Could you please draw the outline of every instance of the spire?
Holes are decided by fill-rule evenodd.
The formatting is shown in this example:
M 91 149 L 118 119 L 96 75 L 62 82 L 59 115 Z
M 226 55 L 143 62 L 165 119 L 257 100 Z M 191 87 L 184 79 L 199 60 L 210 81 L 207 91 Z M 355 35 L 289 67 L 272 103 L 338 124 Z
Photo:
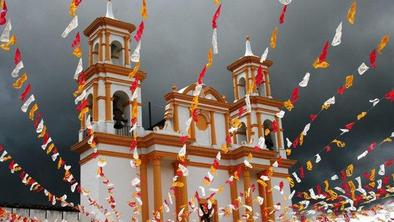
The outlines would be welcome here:
M 245 48 L 245 52 L 244 56 L 254 56 L 253 52 L 252 51 L 250 42 L 250 38 L 248 35 L 246 38 Z
M 106 17 L 113 19 L 115 19 L 112 8 L 112 4 L 111 0 L 108 0 L 107 2 L 107 6 Z

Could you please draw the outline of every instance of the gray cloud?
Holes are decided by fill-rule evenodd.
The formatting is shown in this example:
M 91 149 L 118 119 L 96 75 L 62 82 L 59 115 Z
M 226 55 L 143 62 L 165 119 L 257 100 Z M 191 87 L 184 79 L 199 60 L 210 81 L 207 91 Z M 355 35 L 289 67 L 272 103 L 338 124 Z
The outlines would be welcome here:
M 286 114 L 284 124 L 286 137 L 294 138 L 305 125 L 309 114 L 318 112 L 322 102 L 333 95 L 349 73 L 356 73 L 354 87 L 337 99 L 337 104 L 321 115 L 305 139 L 305 145 L 291 157 L 303 162 L 309 159 L 338 133 L 338 129 L 352 120 L 355 115 L 369 108 L 368 100 L 382 95 L 393 87 L 394 77 L 391 72 L 394 53 L 391 42 L 378 59 L 378 68 L 361 77 L 357 76 L 356 69 L 361 62 L 367 62 L 369 53 L 385 33 L 393 36 L 394 24 L 394 4 L 389 0 L 359 1 L 356 25 L 350 26 L 344 20 L 350 1 L 334 0 L 299 0 L 289 5 L 285 24 L 279 27 L 278 48 L 270 51 L 270 58 L 274 63 L 271 69 L 271 81 L 274 98 L 283 100 L 288 98 L 292 90 L 307 71 L 311 72 L 310 87 L 301 90 L 301 97 L 294 111 Z M 68 14 L 68 1 L 16 0 L 8 1 L 9 12 L 33 89 L 50 130 L 65 158 L 73 164 L 74 172 L 78 175 L 78 155 L 69 151 L 69 147 L 77 141 L 78 123 L 77 114 L 74 110 L 72 93 L 76 86 L 72 78 L 77 62 L 71 55 L 71 37 L 65 40 L 59 36 L 70 20 Z M 143 39 L 142 60 L 142 69 L 149 74 L 143 85 L 143 103 L 153 102 L 153 121 L 159 121 L 163 115 L 164 95 L 174 83 L 180 88 L 195 81 L 199 72 L 206 60 L 206 53 L 211 41 L 211 17 L 215 10 L 213 1 L 151 0 L 148 4 L 149 15 Z M 267 45 L 270 34 L 277 21 L 281 7 L 276 1 L 241 0 L 225 0 L 223 4 L 222 16 L 219 20 L 219 56 L 215 57 L 214 66 L 206 75 L 205 83 L 213 86 L 227 97 L 229 101 L 233 101 L 231 76 L 225 67 L 243 54 L 245 35 L 251 35 L 254 54 L 260 55 Z M 1 52 L 0 71 L 0 102 L 2 109 L 0 116 L 0 140 L 18 161 L 46 186 L 60 194 L 68 191 L 48 157 L 42 154 L 34 135 L 32 124 L 19 109 L 21 105 L 17 98 L 20 94 L 11 87 L 12 79 L 9 74 L 13 67 L 13 54 Z M 329 153 L 312 175 L 308 173 L 304 183 L 296 187 L 301 190 L 308 188 L 342 168 L 372 141 L 380 139 L 393 130 L 393 103 L 382 102 L 344 139 L 349 144 L 346 149 Z M 16 175 L 10 175 L 4 165 L 0 170 L 0 202 L 47 203 L 40 195 L 30 193 L 20 184 Z M 340 21 L 344 21 L 344 34 L 341 46 L 330 49 L 329 58 L 332 67 L 326 70 L 313 70 L 311 64 L 326 40 L 331 40 Z M 85 27 L 97 17 L 105 14 L 105 1 L 84 0 L 78 12 L 81 28 Z M 138 1 L 114 0 L 115 17 L 138 25 L 140 21 Z M 378 165 L 382 159 L 390 157 L 392 144 L 378 150 L 355 166 L 364 170 Z M 147 124 L 147 107 L 143 109 L 145 127 Z M 88 49 L 84 44 L 84 53 Z M 74 195 L 73 200 L 79 199 Z

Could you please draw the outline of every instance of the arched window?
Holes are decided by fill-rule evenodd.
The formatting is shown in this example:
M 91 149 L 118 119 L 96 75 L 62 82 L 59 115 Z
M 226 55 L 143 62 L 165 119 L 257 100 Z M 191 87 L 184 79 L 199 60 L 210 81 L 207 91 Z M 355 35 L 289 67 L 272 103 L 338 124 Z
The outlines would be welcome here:
M 126 93 L 121 91 L 118 91 L 114 93 L 113 98 L 113 116 L 115 132 L 116 134 L 124 136 L 128 136 L 129 134 L 130 108 L 129 98 Z
M 244 77 L 241 77 L 238 81 L 238 88 L 239 98 L 243 98 L 245 96 L 246 92 L 246 82 Z
M 123 49 L 122 44 L 118 41 L 113 41 L 111 44 L 111 60 L 112 64 L 117 65 L 123 65 Z
M 263 126 L 264 126 L 264 130 L 265 144 L 268 150 L 274 150 L 275 144 L 275 134 L 276 133 L 272 132 L 272 121 L 267 119 L 267 120 L 264 121 Z M 270 131 L 266 131 L 265 129 L 267 129 Z
M 243 141 L 248 142 L 247 139 L 247 129 L 246 124 L 242 122 L 241 125 L 241 127 L 237 130 L 236 134 L 237 138 L 237 142 L 238 144 L 242 144 Z
M 99 43 L 96 43 L 93 48 L 92 55 L 92 61 L 93 59 L 92 63 L 95 64 L 98 62 L 99 47 Z
M 93 95 L 91 94 L 89 94 L 87 98 L 89 111 L 86 116 L 86 117 L 90 115 L 90 119 L 87 121 L 91 121 L 92 123 L 93 119 Z

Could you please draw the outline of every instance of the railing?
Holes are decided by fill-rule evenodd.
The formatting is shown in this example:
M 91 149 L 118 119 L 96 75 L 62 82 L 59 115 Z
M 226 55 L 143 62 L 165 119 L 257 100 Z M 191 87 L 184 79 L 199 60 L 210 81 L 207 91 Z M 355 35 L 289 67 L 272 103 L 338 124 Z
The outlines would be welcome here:
M 131 133 L 129 132 L 131 128 L 132 127 L 125 125 L 127 126 L 123 126 L 123 128 L 119 129 L 115 129 L 115 134 L 121 136 L 131 136 Z

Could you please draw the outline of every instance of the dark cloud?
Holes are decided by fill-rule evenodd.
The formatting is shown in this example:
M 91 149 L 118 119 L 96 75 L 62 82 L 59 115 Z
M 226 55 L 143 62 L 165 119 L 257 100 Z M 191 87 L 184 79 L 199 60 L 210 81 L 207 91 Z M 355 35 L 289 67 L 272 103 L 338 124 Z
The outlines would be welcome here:
M 289 5 L 285 24 L 279 28 L 278 47 L 268 55 L 274 63 L 271 69 L 271 81 L 274 98 L 283 100 L 288 98 L 292 90 L 307 71 L 311 72 L 310 87 L 301 90 L 301 97 L 294 111 L 286 114 L 284 124 L 286 136 L 292 139 L 303 129 L 309 114 L 318 112 L 322 102 L 333 95 L 349 73 L 355 73 L 354 87 L 345 93 L 330 110 L 323 113 L 313 126 L 305 140 L 305 145 L 291 157 L 303 162 L 308 160 L 334 137 L 338 134 L 338 130 L 353 119 L 356 114 L 369 108 L 369 99 L 380 97 L 393 87 L 394 77 L 391 72 L 394 53 L 391 42 L 378 59 L 378 68 L 361 77 L 356 74 L 356 69 L 361 62 L 367 62 L 369 53 L 384 34 L 393 35 L 394 25 L 394 5 L 390 0 L 358 1 L 357 23 L 351 27 L 344 19 L 351 1 L 333 0 L 298 0 Z M 76 142 L 79 125 L 73 102 L 72 93 L 76 86 L 72 78 L 78 61 L 71 56 L 70 37 L 64 41 L 60 35 L 70 20 L 68 14 L 68 1 L 17 0 L 8 2 L 9 12 L 28 73 L 36 96 L 51 133 L 66 160 L 73 165 L 74 173 L 78 175 L 78 155 L 69 151 L 69 147 Z M 143 103 L 153 102 L 153 121 L 159 121 L 163 115 L 164 95 L 174 83 L 180 88 L 194 81 L 206 60 L 206 53 L 211 41 L 210 19 L 215 10 L 213 1 L 151 0 L 148 4 L 149 15 L 143 40 L 142 59 L 142 69 L 149 74 L 143 85 Z M 243 54 L 245 35 L 251 35 L 254 54 L 260 55 L 267 45 L 270 34 L 281 10 L 281 5 L 275 1 L 247 0 L 226 0 L 223 4 L 222 16 L 219 20 L 219 56 L 215 57 L 214 65 L 205 78 L 206 83 L 215 87 L 231 101 L 233 101 L 231 76 L 225 67 Z M 0 143 L 4 144 L 13 156 L 44 185 L 59 194 L 70 193 L 66 185 L 61 180 L 62 176 L 54 168 L 49 158 L 43 154 L 36 139 L 31 123 L 23 113 L 19 111 L 21 104 L 18 100 L 18 92 L 11 88 L 12 79 L 9 74 L 13 67 L 13 54 L 1 52 L 0 71 L 0 102 L 1 106 L 0 121 Z M 307 174 L 306 182 L 296 187 L 301 190 L 308 188 L 355 160 L 356 156 L 372 142 L 381 139 L 393 131 L 393 104 L 383 100 L 350 134 L 343 137 L 348 144 L 347 148 L 327 154 L 313 174 Z M 3 165 L 0 169 L 0 202 L 47 203 L 41 195 L 31 193 L 19 183 L 17 176 L 9 174 L 7 167 Z M 313 70 L 311 64 L 326 40 L 331 40 L 340 21 L 344 21 L 344 33 L 341 46 L 330 49 L 329 60 L 331 67 L 326 70 Z M 136 24 L 140 22 L 139 10 L 140 1 L 113 0 L 115 17 Z M 81 27 L 85 27 L 98 16 L 105 15 L 105 1 L 84 0 L 78 12 Z M 392 157 L 392 145 L 386 145 L 355 165 L 359 172 L 376 166 L 383 160 Z M 143 111 L 145 127 L 147 125 L 147 106 Z M 76 201 L 78 197 L 74 195 L 72 199 Z M 85 44 L 84 51 L 88 52 Z

